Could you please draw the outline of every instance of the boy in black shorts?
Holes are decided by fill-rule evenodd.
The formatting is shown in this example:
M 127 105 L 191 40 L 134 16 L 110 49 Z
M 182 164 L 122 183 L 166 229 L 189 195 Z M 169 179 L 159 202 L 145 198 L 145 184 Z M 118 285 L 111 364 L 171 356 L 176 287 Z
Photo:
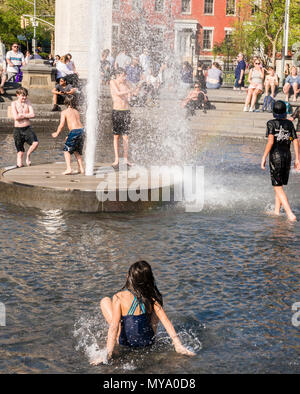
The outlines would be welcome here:
M 114 146 L 115 160 L 112 165 L 116 170 L 119 166 L 119 138 L 121 135 L 123 139 L 124 155 L 124 163 L 130 166 L 131 164 L 128 160 L 128 136 L 130 128 L 131 120 L 131 115 L 129 107 L 129 101 L 132 95 L 138 94 L 139 88 L 134 89 L 126 79 L 126 73 L 124 69 L 120 68 L 115 71 L 116 79 L 111 80 L 110 85 L 111 94 L 113 103 L 112 120 L 113 133 L 114 137 Z
M 300 170 L 299 155 L 299 146 L 295 129 L 293 123 L 289 120 L 286 119 L 287 114 L 286 105 L 283 101 L 279 100 L 274 103 L 273 110 L 274 119 L 267 122 L 267 129 L 266 136 L 268 140 L 261 163 L 261 167 L 264 171 L 267 157 L 269 154 L 269 160 L 271 180 L 275 193 L 275 209 L 274 214 L 279 216 L 281 207 L 282 205 L 285 210 L 289 220 L 296 221 L 296 217 L 291 210 L 287 197 L 283 189 L 283 185 L 288 185 L 289 174 L 291 165 L 291 158 L 290 145 L 292 140 L 293 142 L 295 153 L 295 168 Z
M 30 119 L 34 118 L 35 116 L 32 106 L 28 99 L 28 92 L 26 88 L 22 87 L 16 90 L 17 100 L 13 102 L 11 107 L 14 120 L 14 138 L 15 144 L 17 151 L 17 167 L 23 167 L 23 156 L 25 151 L 24 146 L 25 141 L 30 147 L 27 152 L 26 163 L 29 167 L 31 165 L 30 156 L 33 151 L 38 147 L 38 140 L 36 135 L 31 128 Z

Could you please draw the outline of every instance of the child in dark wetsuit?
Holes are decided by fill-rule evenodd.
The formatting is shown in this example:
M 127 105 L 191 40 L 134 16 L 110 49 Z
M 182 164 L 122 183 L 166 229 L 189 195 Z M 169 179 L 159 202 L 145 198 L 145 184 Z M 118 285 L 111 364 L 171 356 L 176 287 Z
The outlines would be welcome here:
M 78 165 L 78 172 L 84 175 L 84 170 L 82 157 L 82 153 L 84 142 L 84 130 L 82 124 L 80 120 L 80 115 L 76 108 L 76 98 L 73 96 L 67 96 L 64 101 L 64 103 L 68 108 L 61 113 L 61 118 L 60 123 L 56 132 L 51 134 L 54 139 L 60 134 L 63 129 L 66 121 L 70 132 L 66 139 L 64 147 L 64 155 L 67 167 L 67 168 L 63 175 L 70 175 L 75 174 L 71 167 L 71 156 L 74 152 Z
M 107 344 L 107 359 L 111 358 L 117 338 L 120 345 L 137 348 L 148 346 L 153 344 L 159 319 L 172 339 L 176 352 L 186 355 L 193 356 L 195 354 L 184 347 L 181 343 L 172 324 L 163 309 L 163 304 L 162 297 L 156 286 L 151 267 L 146 261 L 138 261 L 130 267 L 125 285 L 122 290 L 113 296 L 112 300 L 107 297 L 101 300 L 100 305 L 101 310 L 105 318 L 109 325 Z M 90 363 L 96 365 L 106 361 L 106 356 L 101 355 Z
M 271 180 L 275 193 L 275 209 L 274 214 L 279 216 L 281 207 L 283 206 L 290 221 L 295 221 L 296 217 L 291 210 L 287 197 L 283 189 L 283 185 L 288 185 L 289 174 L 291 165 L 291 158 L 290 145 L 292 140 L 293 142 L 295 153 L 295 168 L 300 170 L 299 155 L 299 146 L 295 129 L 293 123 L 289 120 L 286 119 L 286 104 L 280 100 L 275 102 L 273 110 L 274 119 L 267 122 L 267 128 L 266 137 L 269 137 L 261 163 L 261 168 L 265 169 L 266 158 L 269 154 L 269 159 Z

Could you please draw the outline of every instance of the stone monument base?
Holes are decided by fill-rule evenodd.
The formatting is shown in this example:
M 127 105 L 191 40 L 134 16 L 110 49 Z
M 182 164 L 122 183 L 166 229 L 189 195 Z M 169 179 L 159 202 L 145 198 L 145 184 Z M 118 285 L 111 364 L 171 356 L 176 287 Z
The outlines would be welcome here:
M 56 69 L 47 64 L 45 60 L 30 60 L 28 64 L 22 68 L 23 75 L 22 86 L 29 90 L 29 98 L 32 103 L 39 104 L 52 104 L 52 94 L 51 92 L 55 86 L 56 82 Z

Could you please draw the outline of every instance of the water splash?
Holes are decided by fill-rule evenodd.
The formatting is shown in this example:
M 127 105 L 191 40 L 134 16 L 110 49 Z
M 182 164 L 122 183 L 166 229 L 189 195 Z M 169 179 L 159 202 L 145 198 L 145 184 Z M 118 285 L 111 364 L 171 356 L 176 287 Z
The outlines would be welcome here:
M 97 136 L 97 132 L 99 124 L 99 108 L 98 104 L 101 91 L 100 76 L 101 46 L 101 37 L 103 37 L 102 24 L 99 20 L 101 13 L 102 2 L 98 0 L 90 0 L 89 5 L 90 19 L 92 26 L 92 32 L 89 46 L 88 63 L 88 82 L 86 90 L 87 96 L 86 128 L 86 133 L 87 137 L 85 154 L 86 172 L 86 176 L 92 176 L 94 172 L 94 167 L 96 148 Z

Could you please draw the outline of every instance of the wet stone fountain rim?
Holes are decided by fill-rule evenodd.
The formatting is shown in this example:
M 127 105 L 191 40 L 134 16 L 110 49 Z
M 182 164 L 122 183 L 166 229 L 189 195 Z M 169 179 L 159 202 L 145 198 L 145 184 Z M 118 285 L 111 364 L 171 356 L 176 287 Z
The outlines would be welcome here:
M 116 201 L 99 201 L 96 193 L 97 187 L 101 181 L 106 181 L 109 173 L 112 175 L 114 171 L 110 165 L 106 163 L 96 163 L 95 168 L 95 176 L 89 177 L 80 174 L 74 175 L 61 175 L 65 168 L 65 163 L 60 162 L 56 163 L 49 163 L 28 167 L 19 168 L 13 167 L 2 168 L 0 171 L 0 201 L 18 206 L 42 209 L 61 209 L 65 211 L 73 211 L 90 213 L 95 212 L 120 212 L 143 211 L 163 205 L 162 196 L 164 188 L 170 190 L 171 201 L 167 204 L 173 203 L 174 188 L 172 184 L 160 179 L 158 184 L 153 187 L 149 184 L 150 174 L 148 170 L 148 178 L 142 179 L 141 188 L 148 197 L 146 201 L 131 201 L 127 193 L 131 190 L 130 183 L 136 179 L 128 179 L 128 186 L 124 188 L 118 185 L 119 175 L 122 180 L 125 175 L 118 171 L 115 172 L 116 181 Z M 151 201 L 153 193 L 158 195 L 158 201 Z M 114 190 L 113 184 L 109 184 L 108 189 L 110 192 Z M 97 170 L 103 176 L 96 176 Z

